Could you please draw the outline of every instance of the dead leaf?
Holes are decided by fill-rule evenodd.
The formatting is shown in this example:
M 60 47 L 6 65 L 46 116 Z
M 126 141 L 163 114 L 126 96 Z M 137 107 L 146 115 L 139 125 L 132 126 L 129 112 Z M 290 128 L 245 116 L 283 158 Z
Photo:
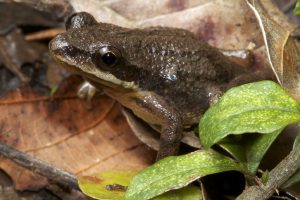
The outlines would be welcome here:
M 291 31 L 274 21 L 267 13 L 261 2 L 262 1 L 252 1 L 248 0 L 247 2 L 254 12 L 259 22 L 263 35 L 268 57 L 272 68 L 274 72 L 279 83 L 293 96 L 300 101 L 300 89 L 299 85 L 300 77 L 299 73 L 300 69 L 300 57 L 298 49 L 295 43 L 291 37 Z
M 53 98 L 46 96 L 42 96 L 27 88 L 21 88 L 8 94 L 0 99 L 1 112 L 0 117 L 0 124 L 1 132 L 0 139 L 5 143 L 65 170 L 73 173 L 82 175 L 94 173 L 105 170 L 118 169 L 141 169 L 153 162 L 155 153 L 150 150 L 135 137 L 128 126 L 120 112 L 120 106 L 111 99 L 105 96 L 98 98 L 93 101 L 93 109 L 87 110 L 85 106 L 85 102 L 77 98 L 75 93 L 76 87 L 74 87 L 75 83 L 69 80 Z M 10 175 L 18 189 L 38 188 L 46 184 L 45 180 L 11 163 L 4 159 L 0 160 L 0 167 Z M 67 93 L 64 89 L 68 89 Z

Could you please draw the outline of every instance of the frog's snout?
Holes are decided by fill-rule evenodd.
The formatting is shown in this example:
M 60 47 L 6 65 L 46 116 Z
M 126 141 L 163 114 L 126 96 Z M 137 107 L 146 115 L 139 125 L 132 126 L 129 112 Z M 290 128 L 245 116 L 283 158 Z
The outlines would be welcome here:
M 83 60 L 78 57 L 76 53 L 74 53 L 73 49 L 69 43 L 67 41 L 64 36 L 60 34 L 56 36 L 49 42 L 49 49 L 50 53 L 54 60 L 61 64 L 64 68 L 72 72 L 77 73 L 78 73 L 78 69 L 80 73 L 80 71 L 77 66 L 78 66 L 82 65 L 83 61 Z M 80 64 L 78 64 L 78 61 L 80 61 Z
M 49 43 L 49 49 L 50 53 L 54 60 L 55 60 L 61 64 L 66 68 L 72 71 L 74 67 L 70 67 L 70 66 L 74 66 L 74 58 L 70 57 L 70 49 L 69 44 L 62 35 L 56 35 Z
M 58 35 L 56 36 L 50 41 L 49 45 L 49 49 L 52 55 L 53 54 L 60 53 L 61 51 L 67 47 L 68 47 L 68 44 L 62 35 Z

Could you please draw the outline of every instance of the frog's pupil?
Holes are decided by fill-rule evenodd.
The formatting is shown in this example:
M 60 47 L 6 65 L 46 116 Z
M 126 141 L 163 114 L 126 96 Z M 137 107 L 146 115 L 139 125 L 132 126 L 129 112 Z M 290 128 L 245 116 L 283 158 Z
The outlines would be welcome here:
M 108 52 L 103 55 L 102 56 L 102 60 L 105 64 L 110 65 L 114 64 L 116 61 L 116 57 L 112 52 Z

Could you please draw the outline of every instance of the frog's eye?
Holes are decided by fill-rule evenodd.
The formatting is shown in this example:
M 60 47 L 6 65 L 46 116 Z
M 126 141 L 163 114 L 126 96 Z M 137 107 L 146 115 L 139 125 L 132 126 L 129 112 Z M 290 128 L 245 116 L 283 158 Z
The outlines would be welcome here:
M 108 46 L 104 47 L 102 47 L 99 51 L 101 58 L 102 62 L 108 66 L 112 66 L 116 63 L 117 63 L 119 55 L 120 55 L 119 51 L 115 48 Z
M 108 51 L 109 52 L 106 52 L 101 55 L 101 58 L 103 62 L 104 63 L 108 65 L 113 65 L 117 60 L 117 59 L 116 55 L 112 52 Z
M 74 14 L 69 17 L 68 18 L 65 24 L 66 28 L 66 30 L 76 29 L 78 28 L 82 28 L 97 24 L 97 22 L 93 16 L 88 13 L 84 12 L 79 12 Z

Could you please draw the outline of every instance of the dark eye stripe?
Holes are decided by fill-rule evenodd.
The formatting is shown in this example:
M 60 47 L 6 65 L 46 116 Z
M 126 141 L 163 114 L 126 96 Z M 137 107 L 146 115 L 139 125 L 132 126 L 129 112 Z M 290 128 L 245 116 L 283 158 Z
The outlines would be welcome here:
M 91 56 L 91 54 L 90 53 L 83 50 L 79 49 L 75 47 L 67 46 L 63 47 L 59 48 L 61 49 L 54 50 L 52 51 L 56 54 L 63 56 L 65 56 L 66 53 L 68 56 L 69 57 L 75 58 L 78 57 L 86 57 L 86 58 Z

